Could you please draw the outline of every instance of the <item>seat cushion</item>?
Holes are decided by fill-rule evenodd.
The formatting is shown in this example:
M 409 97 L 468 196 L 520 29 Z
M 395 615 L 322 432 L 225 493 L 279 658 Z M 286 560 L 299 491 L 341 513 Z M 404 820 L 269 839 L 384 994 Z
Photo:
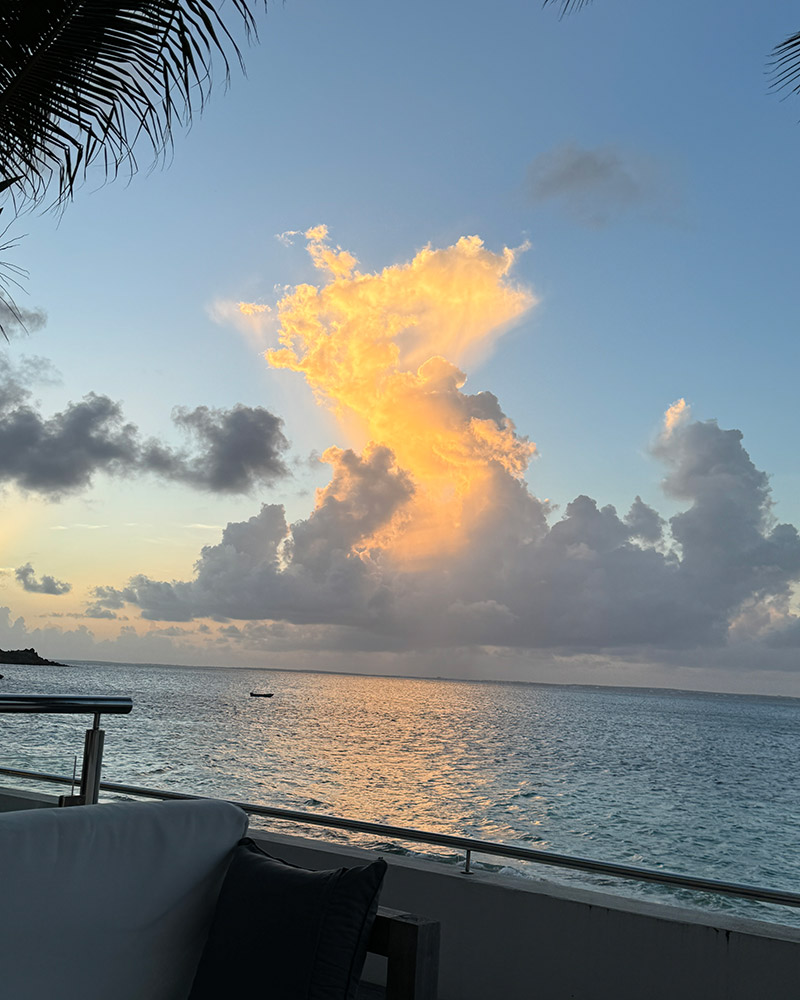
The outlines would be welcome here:
M 229 803 L 207 800 L 179 802 L 121 803 L 0 814 L 0 994 L 17 1000 L 187 1000 L 228 862 L 247 825 L 246 813 Z
M 386 866 L 382 859 L 366 866 L 312 872 L 286 863 L 267 854 L 253 840 L 244 840 L 236 851 L 223 884 L 209 936 L 189 1000 L 218 1000 L 223 997 L 254 996 L 274 1000 L 354 1000 Z

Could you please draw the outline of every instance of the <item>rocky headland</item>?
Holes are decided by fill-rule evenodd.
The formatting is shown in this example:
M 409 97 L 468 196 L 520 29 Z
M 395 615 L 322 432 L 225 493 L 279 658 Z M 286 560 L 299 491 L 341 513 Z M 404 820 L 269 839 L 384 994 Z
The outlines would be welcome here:
M 53 666 L 62 666 L 64 664 L 41 657 L 32 647 L 27 649 L 9 650 L 0 650 L 0 664 L 32 665 Z

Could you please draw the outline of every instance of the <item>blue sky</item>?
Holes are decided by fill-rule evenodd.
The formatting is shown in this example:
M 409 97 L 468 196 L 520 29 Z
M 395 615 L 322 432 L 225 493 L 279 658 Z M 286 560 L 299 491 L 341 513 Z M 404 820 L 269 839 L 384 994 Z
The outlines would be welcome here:
M 50 415 L 92 391 L 118 401 L 143 437 L 154 436 L 179 448 L 172 407 L 263 407 L 283 419 L 291 474 L 238 496 L 133 473 L 121 479 L 98 472 L 87 487 L 56 497 L 8 482 L 4 499 L 15 527 L 7 539 L 0 603 L 23 617 L 0 644 L 30 636 L 49 655 L 270 664 L 280 654 L 288 665 L 341 665 L 322 639 L 315 655 L 215 634 L 225 624 L 194 617 L 187 625 L 142 623 L 135 602 L 115 611 L 119 618 L 58 620 L 52 614 L 81 616 L 96 587 L 122 588 L 137 573 L 152 580 L 190 580 L 201 546 L 219 543 L 222 527 L 257 515 L 261 503 L 285 505 L 288 522 L 307 518 L 331 471 L 308 455 L 348 443 L 336 421 L 315 404 L 300 375 L 269 369 L 259 352 L 277 340 L 274 326 L 255 339 L 213 319 L 213 303 L 251 301 L 275 306 L 281 291 L 305 281 L 320 284 L 301 237 L 289 246 L 275 237 L 325 223 L 332 243 L 353 252 L 363 273 L 410 261 L 422 247 L 443 248 L 477 234 L 491 253 L 528 243 L 509 280 L 530 290 L 540 301 L 496 344 L 490 357 L 468 368 L 465 392 L 491 391 L 518 430 L 539 446 L 525 480 L 534 496 L 557 505 L 549 524 L 580 494 L 614 505 L 622 517 L 637 494 L 666 518 L 686 508 L 685 499 L 663 496 L 664 469 L 650 451 L 666 411 L 679 397 L 690 402 L 694 420 L 742 430 L 745 450 L 770 475 L 775 517 L 800 526 L 799 480 L 794 444 L 798 324 L 793 246 L 800 228 L 795 192 L 800 103 L 768 94 L 767 57 L 772 47 L 799 26 L 790 4 L 638 4 L 599 0 L 584 11 L 559 21 L 556 10 L 516 2 L 403 5 L 293 1 L 271 7 L 260 23 L 261 42 L 246 52 L 247 78 L 234 73 L 228 93 L 220 86 L 189 133 L 178 134 L 168 167 L 100 186 L 98 177 L 81 187 L 63 215 L 23 216 L 13 228 L 27 233 L 15 259 L 31 272 L 19 303 L 47 311 L 47 325 L 5 348 L 6 364 L 18 364 L 24 354 L 49 359 L 61 381 L 35 387 L 40 413 Z M 665 654 L 659 642 L 610 647 L 598 639 L 577 652 L 551 642 L 544 651 L 536 642 L 498 653 L 496 642 L 446 645 L 435 650 L 377 648 L 358 668 L 800 692 L 786 657 L 758 673 L 730 637 L 710 655 L 704 640 L 690 654 Z M 23 590 L 13 571 L 29 562 L 37 575 L 50 574 L 73 588 L 62 596 Z M 768 595 L 784 601 L 780 626 L 793 627 L 793 573 Z M 213 649 L 193 645 L 198 620 L 219 640 Z M 177 627 L 192 634 L 147 636 Z M 725 606 L 731 622 L 742 607 Z

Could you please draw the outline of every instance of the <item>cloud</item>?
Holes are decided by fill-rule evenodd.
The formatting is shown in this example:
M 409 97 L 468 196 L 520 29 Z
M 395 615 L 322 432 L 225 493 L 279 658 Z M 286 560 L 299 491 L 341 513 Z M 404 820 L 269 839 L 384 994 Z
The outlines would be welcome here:
M 26 592 L 38 593 L 56 596 L 66 594 L 72 589 L 70 583 L 59 581 L 49 575 L 44 575 L 37 581 L 32 565 L 28 563 L 15 570 L 15 577 Z
M 65 410 L 47 419 L 25 403 L 2 405 L 7 401 L 0 397 L 0 481 L 11 482 L 24 490 L 53 495 L 84 488 L 90 484 L 93 474 L 101 471 L 113 475 L 132 469 L 137 465 L 139 448 L 134 425 L 123 422 L 121 407 L 107 397 L 89 394 L 79 404 L 70 403 Z
M 91 604 L 86 607 L 82 617 L 98 619 L 103 619 L 114 620 L 120 618 L 115 612 L 96 604 Z
M 194 451 L 176 450 L 157 440 L 142 441 L 137 426 L 125 420 L 121 405 L 107 396 L 91 393 L 78 403 L 70 402 L 62 411 L 46 418 L 32 401 L 31 384 L 52 376 L 49 370 L 35 359 L 15 366 L 6 359 L 0 366 L 0 482 L 53 498 L 88 487 L 97 473 L 115 476 L 146 472 L 167 480 L 218 493 L 242 493 L 289 474 L 280 456 L 289 445 L 282 431 L 282 421 L 262 407 L 249 407 L 239 404 L 229 410 L 175 408 L 172 420 L 197 443 Z
M 274 311 L 270 305 L 262 303 L 249 303 L 220 298 L 216 298 L 205 308 L 210 319 L 217 324 L 235 327 L 256 350 L 263 350 L 267 344 L 267 339 L 274 326 Z
M 118 661 L 160 663 L 172 662 L 217 665 L 230 661 L 230 653 L 221 658 L 216 649 L 209 650 L 207 637 L 200 645 L 191 643 L 191 637 L 160 635 L 157 629 L 146 632 L 137 631 L 133 625 L 121 625 L 118 635 L 106 639 L 100 638 L 84 625 L 69 629 L 54 625 L 35 627 L 28 625 L 22 617 L 13 618 L 8 607 L 0 607 L 0 648 L 9 649 L 34 647 L 41 654 L 60 661 L 89 659 Z
M 637 496 L 624 514 L 585 495 L 574 498 L 557 521 L 547 503 L 532 495 L 523 478 L 536 447 L 517 431 L 492 393 L 468 393 L 460 361 L 488 344 L 533 304 L 533 297 L 510 280 L 514 252 L 491 253 L 474 237 L 439 252 L 427 248 L 410 261 L 375 274 L 360 274 L 353 256 L 329 245 L 323 226 L 307 233 L 310 253 L 325 283 L 298 286 L 279 303 L 281 347 L 266 354 L 271 366 L 302 372 L 322 403 L 336 414 L 346 432 L 369 442 L 363 449 L 331 447 L 322 456 L 332 472 L 309 517 L 289 525 L 281 506 L 265 505 L 249 520 L 227 524 L 218 543 L 203 547 L 192 580 L 160 581 L 139 573 L 123 588 L 97 588 L 92 606 L 114 612 L 130 603 L 150 621 L 213 619 L 233 625 L 220 637 L 259 648 L 348 650 L 392 653 L 473 648 L 539 651 L 549 655 L 679 659 L 723 649 L 764 648 L 784 629 L 786 646 L 799 628 L 792 612 L 792 589 L 800 579 L 800 538 L 794 526 L 774 522 L 767 476 L 756 468 L 742 445 L 742 432 L 695 419 L 683 399 L 669 407 L 651 452 L 664 468 L 663 491 L 682 509 L 668 520 Z
M 303 284 L 283 297 L 278 306 L 281 346 L 265 355 L 270 366 L 302 373 L 321 404 L 332 411 L 352 438 L 371 441 L 391 451 L 398 466 L 414 476 L 414 497 L 393 523 L 384 525 L 382 543 L 407 560 L 435 558 L 438 551 L 463 544 L 471 523 L 479 521 L 498 466 L 515 476 L 521 476 L 536 446 L 519 435 L 491 392 L 470 395 L 461 391 L 467 377 L 458 365 L 485 355 L 501 335 L 537 303 L 533 294 L 510 279 L 519 252 L 508 248 L 497 254 L 489 251 L 478 237 L 465 237 L 446 249 L 424 248 L 410 261 L 370 275 L 358 272 L 354 255 L 328 245 L 324 225 L 307 231 L 311 258 L 326 283 L 321 288 Z
M 78 522 L 68 525 L 52 525 L 49 530 L 57 531 L 80 530 L 89 530 L 91 531 L 104 529 L 108 527 L 108 524 L 90 523 L 85 523 Z
M 266 355 L 271 366 L 302 371 L 316 391 L 351 405 L 358 390 L 380 373 L 400 374 L 440 355 L 457 366 L 484 355 L 507 329 L 537 303 L 534 294 L 510 280 L 510 273 L 523 248 L 506 248 L 499 254 L 487 250 L 478 236 L 463 237 L 451 247 L 440 249 L 424 248 L 410 261 L 373 274 L 359 272 L 354 254 L 328 244 L 325 225 L 307 230 L 308 252 L 316 268 L 328 282 L 321 287 L 301 285 L 287 293 L 278 304 L 281 348 Z
M 589 149 L 570 144 L 564 144 L 537 156 L 528 167 L 527 186 L 530 197 L 536 203 L 555 202 L 580 224 L 595 228 L 607 226 L 627 214 L 643 210 L 652 211 L 661 208 L 668 195 L 667 185 L 661 167 L 652 159 L 618 149 L 610 145 Z
M 20 617 L 12 618 L 9 608 L 0 608 L 0 648 L 35 648 L 44 655 L 64 661 L 87 660 L 253 667 L 264 663 L 275 669 L 354 672 L 430 677 L 489 677 L 524 681 L 563 682 L 566 677 L 577 683 L 633 684 L 698 689 L 798 695 L 797 648 L 775 648 L 750 640 L 732 645 L 694 650 L 665 650 L 644 660 L 637 651 L 612 655 L 584 651 L 563 656 L 558 651 L 476 646 L 445 647 L 413 651 L 401 647 L 387 651 L 385 641 L 374 641 L 369 633 L 330 625 L 297 626 L 284 622 L 242 622 L 226 636 L 215 626 L 204 623 L 175 629 L 183 634 L 166 636 L 163 628 L 141 629 L 141 623 L 121 626 L 117 634 L 103 639 L 82 624 L 72 629 L 52 625 L 33 627 Z
M 0 327 L 7 338 L 36 332 L 44 327 L 47 321 L 47 313 L 41 309 L 26 309 L 16 306 L 13 310 L 7 302 L 0 299 Z
M 165 478 L 217 493 L 246 493 L 260 483 L 269 483 L 287 475 L 288 471 L 280 455 L 288 448 L 288 442 L 282 431 L 283 421 L 262 407 L 249 407 L 239 404 L 229 410 L 213 409 L 203 406 L 190 410 L 180 406 L 173 411 L 173 421 L 198 443 L 199 449 L 195 456 L 173 451 L 157 443 L 151 443 L 144 448 L 141 459 L 142 468 Z
M 667 523 L 638 497 L 624 517 L 584 495 L 573 500 L 553 526 L 546 525 L 544 505 L 506 472 L 498 473 L 492 510 L 461 550 L 451 549 L 433 564 L 407 564 L 377 539 L 413 501 L 413 479 L 393 463 L 390 451 L 377 448 L 361 458 L 352 452 L 332 451 L 333 477 L 309 519 L 287 526 L 281 507 L 267 505 L 249 521 L 228 524 L 219 543 L 203 548 L 194 580 L 164 582 L 137 575 L 124 590 L 98 589 L 99 606 L 137 605 L 146 619 L 180 621 L 217 615 L 230 620 L 271 623 L 258 633 L 252 625 L 246 635 L 275 638 L 275 623 L 301 627 L 307 643 L 309 626 L 316 629 L 315 642 L 329 648 L 405 650 L 472 645 L 550 650 L 560 653 L 711 649 L 725 645 L 731 637 L 749 640 L 759 637 L 739 620 L 741 609 L 788 597 L 800 574 L 800 538 L 792 526 L 772 523 L 767 478 L 756 470 L 741 445 L 741 435 L 710 422 L 690 422 L 658 438 L 653 451 L 669 467 L 664 489 L 689 501 L 689 507 Z

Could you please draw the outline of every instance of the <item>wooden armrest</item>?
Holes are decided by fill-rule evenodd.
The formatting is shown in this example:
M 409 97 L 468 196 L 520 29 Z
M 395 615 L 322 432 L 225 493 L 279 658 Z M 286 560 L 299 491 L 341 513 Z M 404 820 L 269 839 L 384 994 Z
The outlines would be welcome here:
M 387 973 L 386 1000 L 436 1000 L 437 995 L 440 929 L 439 922 L 415 915 L 383 907 L 379 908 L 368 946 L 370 952 L 387 957 Z

